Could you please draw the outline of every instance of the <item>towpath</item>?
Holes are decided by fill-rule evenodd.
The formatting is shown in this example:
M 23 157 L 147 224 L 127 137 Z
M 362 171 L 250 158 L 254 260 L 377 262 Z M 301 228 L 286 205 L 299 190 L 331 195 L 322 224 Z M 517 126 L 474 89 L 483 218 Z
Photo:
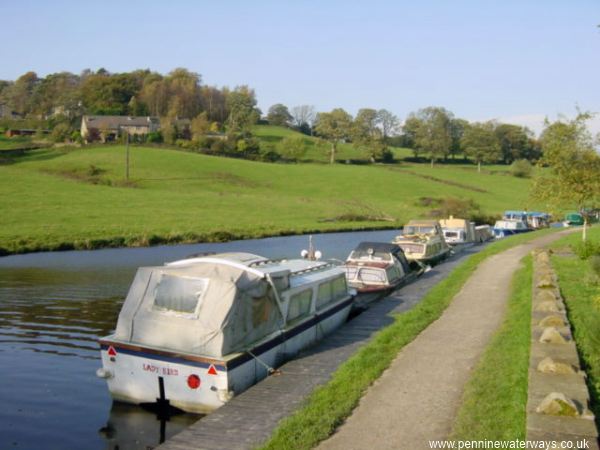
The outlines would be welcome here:
M 327 382 L 335 370 L 362 346 L 369 342 L 375 333 L 393 322 L 393 314 L 406 311 L 415 306 L 430 289 L 442 280 L 466 257 L 482 249 L 478 246 L 459 253 L 388 297 L 372 304 L 368 310 L 347 323 L 315 346 L 281 367 L 281 375 L 269 377 L 231 400 L 227 404 L 171 438 L 156 449 L 163 450 L 224 450 L 249 450 L 257 447 L 269 437 L 278 424 L 280 420 L 292 414 L 315 388 Z
M 429 441 L 447 439 L 459 407 L 464 386 L 485 347 L 502 320 L 509 295 L 512 275 L 519 266 L 519 260 L 534 248 L 546 245 L 569 231 L 565 231 L 539 238 L 489 258 L 479 266 L 440 318 L 433 323 L 401 351 L 391 365 L 366 393 L 353 413 L 332 437 L 320 444 L 318 450 L 382 449 L 407 450 L 430 449 Z

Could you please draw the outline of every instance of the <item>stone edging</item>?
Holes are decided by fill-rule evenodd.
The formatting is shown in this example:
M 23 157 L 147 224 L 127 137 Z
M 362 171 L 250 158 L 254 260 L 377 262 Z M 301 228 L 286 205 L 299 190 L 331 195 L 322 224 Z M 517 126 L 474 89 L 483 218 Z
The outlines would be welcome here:
M 550 256 L 546 250 L 533 251 L 533 273 L 530 359 L 528 383 L 527 424 L 527 439 L 533 441 L 572 441 L 574 448 L 585 448 L 598 449 L 598 435 L 592 414 L 589 409 L 589 395 L 585 381 L 586 375 L 581 369 L 576 348 L 563 301 L 559 290 L 557 277 L 550 264 Z M 581 442 L 587 440 L 587 446 Z

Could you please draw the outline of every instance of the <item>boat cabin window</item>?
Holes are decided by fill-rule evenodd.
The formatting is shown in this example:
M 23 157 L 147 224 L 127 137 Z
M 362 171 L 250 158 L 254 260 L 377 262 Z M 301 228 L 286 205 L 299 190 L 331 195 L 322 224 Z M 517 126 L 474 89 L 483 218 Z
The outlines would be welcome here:
M 350 254 L 350 259 L 357 260 L 361 259 L 365 260 L 386 261 L 390 261 L 391 257 L 390 253 L 386 252 L 375 252 L 370 249 L 372 251 L 366 250 L 362 250 L 360 251 L 356 250 L 352 251 L 351 256 Z
M 359 280 L 363 282 L 370 283 L 385 283 L 387 282 L 386 278 L 386 274 L 384 270 L 379 269 L 361 268 L 359 274 Z
M 404 235 L 425 234 L 435 234 L 435 227 L 431 226 L 405 226 L 403 232 Z
M 312 289 L 307 289 L 298 293 L 291 295 L 288 309 L 287 320 L 290 321 L 303 317 L 309 314 L 311 305 L 312 295 Z
M 345 267 L 346 273 L 346 275 L 349 280 L 352 280 L 356 276 L 358 269 L 357 267 L 351 266 L 347 266 Z
M 403 244 L 399 244 L 406 254 L 416 253 L 422 253 L 423 251 L 423 246 L 422 244 L 402 243 Z
M 177 276 L 162 274 L 160 279 L 156 285 L 154 292 L 154 308 L 163 311 L 171 311 L 180 313 L 191 314 L 195 313 L 200 302 L 206 291 L 208 284 L 208 279 Z
M 317 309 L 320 309 L 333 301 L 337 300 L 346 296 L 347 292 L 346 277 L 339 277 L 328 281 L 319 285 L 317 293 L 317 298 L 316 305 Z
M 393 282 L 398 279 L 402 277 L 404 274 L 401 268 L 395 265 L 393 265 L 387 269 L 387 274 L 388 282 Z

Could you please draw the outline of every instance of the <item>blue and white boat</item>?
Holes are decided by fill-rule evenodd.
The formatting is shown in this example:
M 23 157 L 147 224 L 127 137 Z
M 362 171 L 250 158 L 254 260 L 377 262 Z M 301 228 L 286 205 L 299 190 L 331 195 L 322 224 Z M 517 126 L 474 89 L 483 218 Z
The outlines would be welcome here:
M 225 253 L 210 256 L 185 259 L 161 266 L 139 268 L 119 315 L 115 333 L 100 340 L 102 367 L 97 372 L 98 376 L 107 380 L 109 391 L 114 399 L 134 404 L 165 403 L 188 412 L 205 413 L 221 406 L 232 397 L 264 378 L 287 359 L 332 331 L 346 321 L 352 305 L 355 291 L 348 288 L 344 269 L 326 262 L 298 259 L 274 261 L 249 253 Z
M 494 237 L 498 239 L 513 235 L 531 231 L 533 229 L 529 227 L 525 221 L 518 219 L 503 219 L 496 222 L 493 229 Z

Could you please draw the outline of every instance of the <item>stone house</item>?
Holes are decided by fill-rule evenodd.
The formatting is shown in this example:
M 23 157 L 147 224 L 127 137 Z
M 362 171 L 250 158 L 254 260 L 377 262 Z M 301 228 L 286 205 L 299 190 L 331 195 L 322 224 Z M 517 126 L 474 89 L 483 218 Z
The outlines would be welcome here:
M 152 132 L 156 132 L 161 127 L 158 118 L 147 116 L 143 117 L 123 116 L 95 116 L 85 115 L 82 117 L 81 130 L 81 135 L 86 141 L 90 141 L 94 139 L 88 139 L 92 134 L 96 133 L 99 139 L 103 142 L 113 141 L 125 131 L 130 135 L 135 135 L 142 136 Z

